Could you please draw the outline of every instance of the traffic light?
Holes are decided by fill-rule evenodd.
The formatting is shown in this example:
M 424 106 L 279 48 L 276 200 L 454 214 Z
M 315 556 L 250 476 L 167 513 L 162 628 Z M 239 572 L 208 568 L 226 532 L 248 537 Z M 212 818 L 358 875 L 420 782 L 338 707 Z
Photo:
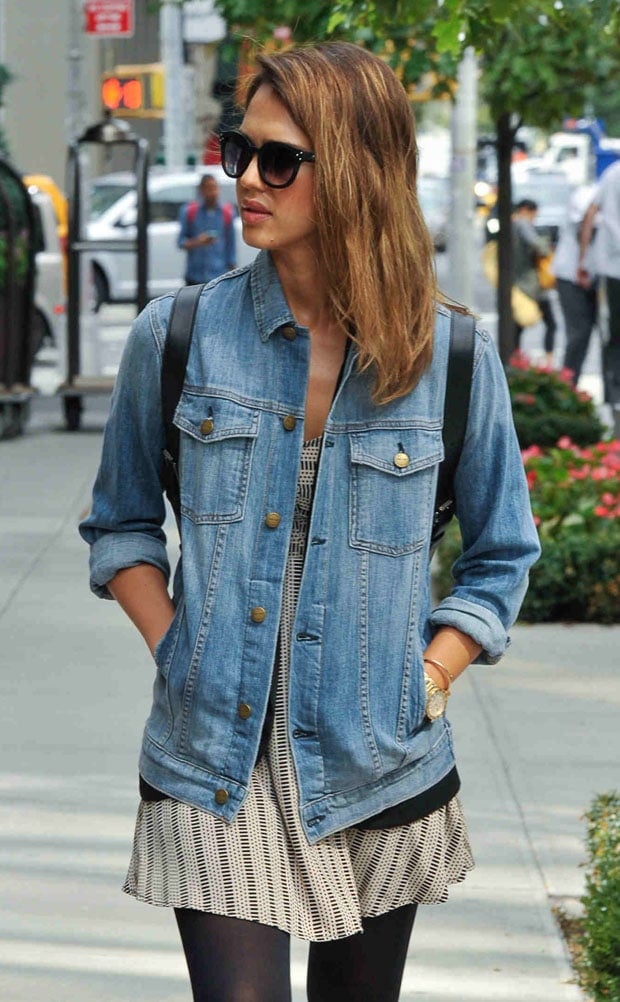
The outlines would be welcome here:
M 141 79 L 136 77 L 121 77 L 111 76 L 102 80 L 101 95 L 104 108 L 114 111 L 123 110 L 135 111 L 142 108 L 143 98 L 143 87 Z
M 162 118 L 164 114 L 164 74 L 162 64 L 140 64 L 128 66 L 117 66 L 102 75 L 101 84 L 101 100 L 104 108 L 123 117 L 154 118 Z

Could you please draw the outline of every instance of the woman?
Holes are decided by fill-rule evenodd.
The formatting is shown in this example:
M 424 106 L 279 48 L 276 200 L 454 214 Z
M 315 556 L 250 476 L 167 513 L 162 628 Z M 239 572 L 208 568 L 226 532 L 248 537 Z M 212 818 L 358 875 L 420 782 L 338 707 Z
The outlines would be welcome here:
M 92 587 L 98 595 L 115 598 L 141 631 L 158 665 L 140 763 L 141 795 L 134 850 L 125 889 L 139 899 L 175 908 L 196 1000 L 289 1001 L 289 935 L 310 939 L 308 999 L 396 1001 L 417 903 L 445 900 L 449 883 L 462 880 L 472 864 L 445 706 L 448 691 L 474 657 L 495 663 L 503 654 L 538 548 L 502 367 L 487 335 L 478 331 L 467 435 L 455 484 L 464 544 L 453 593 L 431 612 L 429 546 L 437 468 L 443 454 L 441 433 L 450 313 L 437 303 L 432 248 L 416 199 L 416 145 L 411 110 L 398 80 L 380 59 L 353 45 L 330 43 L 260 58 L 239 131 L 222 136 L 223 167 L 236 178 L 245 241 L 262 251 L 251 267 L 220 277 L 202 292 L 176 423 L 181 431 L 180 464 L 183 554 L 169 599 L 160 475 L 163 438 L 159 389 L 160 359 L 172 298 L 154 300 L 134 325 L 117 381 L 91 513 L 80 530 L 91 546 Z

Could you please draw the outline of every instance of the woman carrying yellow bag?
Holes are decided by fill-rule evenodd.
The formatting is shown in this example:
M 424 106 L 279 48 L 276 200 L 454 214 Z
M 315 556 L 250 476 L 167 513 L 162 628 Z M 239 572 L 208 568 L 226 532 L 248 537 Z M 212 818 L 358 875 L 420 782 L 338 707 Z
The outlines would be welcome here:
M 511 303 L 513 319 L 522 329 L 538 323 L 543 317 L 538 302 L 520 289 L 516 284 L 512 286 Z M 497 239 L 491 239 L 485 245 L 482 252 L 482 261 L 483 273 L 491 285 L 496 289 L 498 281 Z
M 523 199 L 516 206 L 512 216 L 512 229 L 514 272 L 514 284 L 512 297 L 513 315 L 515 323 L 515 346 L 520 348 L 521 331 L 542 319 L 544 326 L 544 349 L 546 362 L 550 367 L 553 363 L 553 354 L 557 324 L 547 292 L 550 287 L 543 262 L 551 259 L 552 249 L 548 240 L 537 232 L 534 223 L 538 209 L 537 203 L 529 199 Z

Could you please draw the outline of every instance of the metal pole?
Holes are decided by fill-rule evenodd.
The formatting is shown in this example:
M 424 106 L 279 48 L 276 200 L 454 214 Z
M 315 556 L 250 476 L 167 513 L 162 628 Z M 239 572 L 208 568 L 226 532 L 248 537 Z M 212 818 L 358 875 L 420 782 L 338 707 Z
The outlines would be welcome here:
M 87 102 L 82 83 L 83 47 L 83 15 L 82 0 L 71 0 L 69 7 L 69 44 L 67 56 L 68 68 L 67 72 L 66 113 L 65 125 L 66 139 L 68 145 L 81 133 L 85 124 L 84 112 L 87 107 Z
M 6 66 L 6 54 L 7 50 L 6 41 L 6 17 L 5 13 L 4 0 L 0 0 L 0 65 Z M 0 95 L 0 127 L 4 126 L 5 122 L 5 111 Z
M 186 162 L 186 145 L 187 141 L 186 110 L 183 64 L 182 9 L 177 0 L 164 0 L 160 10 L 160 33 L 161 61 L 164 65 L 165 87 L 163 138 L 165 164 L 168 169 L 182 169 Z
M 452 180 L 451 221 L 448 244 L 450 287 L 446 290 L 457 302 L 473 307 L 474 268 L 477 258 L 474 193 L 476 154 L 477 66 L 474 49 L 469 47 L 465 50 L 458 72 L 458 89 L 452 117 L 452 152 L 451 175 Z

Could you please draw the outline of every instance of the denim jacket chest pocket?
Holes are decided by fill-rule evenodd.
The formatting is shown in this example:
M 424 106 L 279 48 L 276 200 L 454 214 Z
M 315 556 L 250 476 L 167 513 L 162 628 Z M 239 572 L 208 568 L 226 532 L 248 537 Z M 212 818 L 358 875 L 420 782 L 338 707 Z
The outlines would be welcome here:
M 174 416 L 174 423 L 180 430 L 180 493 L 182 513 L 195 523 L 222 523 L 238 521 L 243 518 L 248 489 L 253 452 L 260 421 L 260 411 L 223 397 L 203 395 L 184 389 Z
M 429 530 L 434 499 L 435 469 L 444 456 L 441 429 L 414 428 L 397 430 L 372 430 L 350 435 L 350 487 L 349 491 L 350 543 L 353 547 L 397 557 L 412 552 L 421 547 Z

